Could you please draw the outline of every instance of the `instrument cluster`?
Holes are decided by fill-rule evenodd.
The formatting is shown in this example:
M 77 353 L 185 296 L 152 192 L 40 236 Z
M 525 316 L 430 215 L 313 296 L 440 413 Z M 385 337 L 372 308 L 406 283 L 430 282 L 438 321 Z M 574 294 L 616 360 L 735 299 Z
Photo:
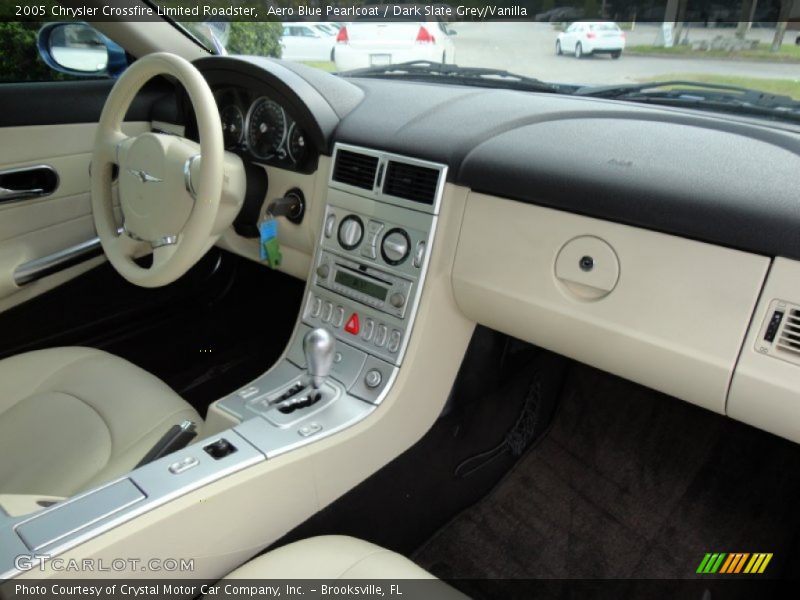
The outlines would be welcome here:
M 223 87 L 213 91 L 221 116 L 225 149 L 247 155 L 257 162 L 292 168 L 302 168 L 312 156 L 308 137 L 302 127 L 281 104 L 268 96 L 260 95 L 240 87 Z

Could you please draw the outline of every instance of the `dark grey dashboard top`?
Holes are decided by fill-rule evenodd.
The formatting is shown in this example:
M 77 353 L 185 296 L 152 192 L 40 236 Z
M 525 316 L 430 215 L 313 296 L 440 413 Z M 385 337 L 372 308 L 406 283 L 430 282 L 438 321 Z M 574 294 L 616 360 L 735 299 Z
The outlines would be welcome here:
M 339 124 L 335 140 L 448 163 L 451 181 L 478 191 L 771 256 L 800 257 L 800 133 L 771 122 L 757 122 L 719 114 L 639 105 L 626 102 L 546 94 L 369 79 L 353 80 L 365 91 L 364 101 Z
M 267 77 L 280 79 L 287 93 L 292 89 L 314 115 L 328 143 L 343 142 L 448 164 L 450 181 L 481 192 L 767 255 L 800 259 L 800 131 L 796 126 L 719 114 L 584 97 L 379 79 L 341 78 L 279 60 L 227 58 L 204 60 L 204 67 L 263 69 Z

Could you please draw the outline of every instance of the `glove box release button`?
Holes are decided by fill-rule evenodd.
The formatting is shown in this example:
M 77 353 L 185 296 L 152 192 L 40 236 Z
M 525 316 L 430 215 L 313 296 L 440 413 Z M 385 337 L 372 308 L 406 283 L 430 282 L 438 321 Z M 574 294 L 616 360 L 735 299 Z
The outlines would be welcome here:
M 568 241 L 560 250 L 555 262 L 555 275 L 562 288 L 568 295 L 584 300 L 598 300 L 608 295 L 615 287 L 618 281 L 620 269 L 619 260 L 613 248 L 602 239 L 592 236 L 580 236 Z

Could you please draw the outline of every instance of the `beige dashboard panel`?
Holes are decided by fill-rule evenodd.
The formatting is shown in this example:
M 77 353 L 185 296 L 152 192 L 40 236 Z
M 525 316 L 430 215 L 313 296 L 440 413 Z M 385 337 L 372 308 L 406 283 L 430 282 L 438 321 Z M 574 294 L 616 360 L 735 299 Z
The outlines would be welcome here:
M 773 356 L 769 356 L 759 352 L 764 322 L 769 316 L 772 300 L 780 300 L 794 304 L 800 304 L 800 262 L 777 257 L 774 262 L 769 274 L 736 368 L 728 397 L 727 412 L 731 417 L 796 442 L 800 443 L 800 366 Z
M 457 303 L 468 317 L 488 326 L 719 413 L 724 413 L 726 394 L 736 360 L 770 262 L 767 258 L 685 239 L 518 202 L 472 193 L 468 200 L 454 268 L 453 284 Z M 570 241 L 584 236 L 596 237 L 610 246 L 618 261 L 619 277 L 612 291 L 598 299 L 576 293 L 556 277 L 555 266 L 560 250 Z
M 283 260 L 279 270 L 298 278 L 305 280 L 308 274 L 316 240 L 319 235 L 319 228 L 325 203 L 328 175 L 331 169 L 330 158 L 321 154 L 317 170 L 311 174 L 304 174 L 273 167 L 265 167 L 269 178 L 268 194 L 261 211 L 261 219 L 265 218 L 265 211 L 271 201 L 282 197 L 293 188 L 299 188 L 303 193 L 306 203 L 306 212 L 301 225 L 294 224 L 284 218 L 279 218 L 279 238 Z M 232 227 L 219 240 L 218 245 L 243 257 L 259 262 L 259 240 L 245 238 L 237 234 Z

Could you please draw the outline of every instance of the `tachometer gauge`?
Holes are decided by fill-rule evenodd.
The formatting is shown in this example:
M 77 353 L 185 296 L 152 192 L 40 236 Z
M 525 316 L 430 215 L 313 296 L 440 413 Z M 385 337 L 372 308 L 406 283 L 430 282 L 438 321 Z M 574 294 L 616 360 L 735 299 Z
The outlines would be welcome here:
M 264 159 L 272 157 L 281 145 L 286 137 L 286 119 L 285 114 L 281 106 L 272 100 L 263 97 L 256 100 L 250 108 L 247 118 L 247 145 L 254 156 Z
M 305 135 L 295 122 L 291 127 L 288 136 L 288 151 L 291 159 L 296 163 L 300 163 L 305 159 L 307 152 L 307 144 Z
M 244 116 L 240 108 L 235 105 L 230 105 L 222 109 L 220 116 L 222 124 L 224 139 L 224 144 L 226 148 L 234 147 L 242 142 L 244 131 Z

